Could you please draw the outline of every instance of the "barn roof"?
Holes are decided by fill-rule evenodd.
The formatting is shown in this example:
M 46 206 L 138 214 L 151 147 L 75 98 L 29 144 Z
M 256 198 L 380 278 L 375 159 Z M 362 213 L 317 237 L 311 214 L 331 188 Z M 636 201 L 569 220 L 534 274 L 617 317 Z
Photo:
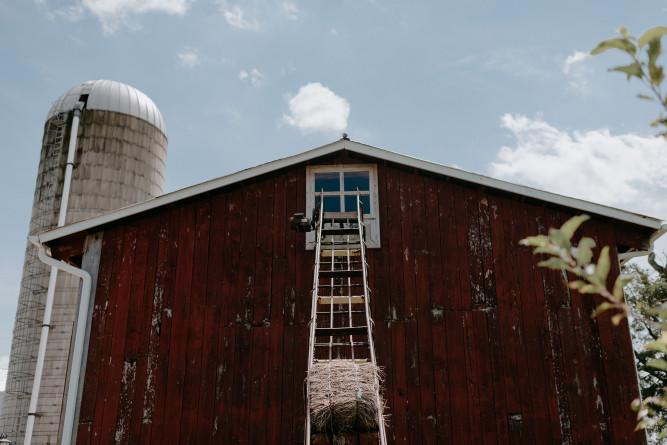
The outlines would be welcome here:
M 45 232 L 39 235 L 39 242 L 46 243 L 75 234 L 104 226 L 119 220 L 221 188 L 301 163 L 310 161 L 342 150 L 402 165 L 497 190 L 602 216 L 651 229 L 656 233 L 661 230 L 662 220 L 582 200 L 523 186 L 404 155 L 353 141 L 342 139 L 335 142 L 295 155 L 257 166 L 170 193 L 114 211 Z

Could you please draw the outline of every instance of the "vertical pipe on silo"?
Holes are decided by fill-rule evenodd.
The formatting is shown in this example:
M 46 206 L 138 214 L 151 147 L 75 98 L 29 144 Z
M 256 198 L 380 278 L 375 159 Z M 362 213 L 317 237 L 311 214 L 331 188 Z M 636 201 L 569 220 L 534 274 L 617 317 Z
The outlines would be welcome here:
M 55 292 L 58 269 L 52 265 L 50 273 L 39 346 L 32 391 L 29 406 L 24 445 L 30 445 L 32 438 L 41 382 L 51 320 L 51 316 Z M 67 161 L 58 221 L 58 228 L 64 226 L 66 218 L 72 174 L 80 116 L 80 109 L 75 109 L 70 135 L 70 139 L 68 148 Z

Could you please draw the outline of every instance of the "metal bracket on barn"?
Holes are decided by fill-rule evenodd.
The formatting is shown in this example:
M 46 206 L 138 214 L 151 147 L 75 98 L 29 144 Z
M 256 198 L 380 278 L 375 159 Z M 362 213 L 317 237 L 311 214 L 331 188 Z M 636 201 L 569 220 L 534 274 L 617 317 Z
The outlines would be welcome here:
M 316 234 L 314 277 L 309 343 L 308 372 L 306 383 L 306 408 L 305 443 L 309 444 L 315 435 L 325 435 L 335 444 L 337 437 L 361 434 L 377 434 L 379 444 L 386 445 L 384 406 L 382 395 L 382 373 L 377 366 L 373 336 L 373 322 L 370 311 L 370 294 L 363 219 L 363 203 L 360 195 L 357 196 L 357 212 L 324 212 L 323 200 L 321 195 L 312 221 Z

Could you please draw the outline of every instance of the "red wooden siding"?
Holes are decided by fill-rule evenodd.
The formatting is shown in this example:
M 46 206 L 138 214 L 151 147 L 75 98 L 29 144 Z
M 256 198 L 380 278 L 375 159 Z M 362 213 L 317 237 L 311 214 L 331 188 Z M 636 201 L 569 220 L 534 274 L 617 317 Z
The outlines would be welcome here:
M 608 313 L 592 321 L 589 315 L 599 300 L 568 290 L 564 274 L 536 267 L 536 257 L 517 240 L 563 222 L 568 214 L 379 162 L 378 169 L 382 248 L 368 251 L 378 359 L 386 374 L 384 395 L 389 407 L 389 436 L 391 443 L 644 443 L 643 435 L 633 433 L 634 421 L 628 405 L 638 393 L 627 326 L 612 328 Z M 304 249 L 305 236 L 288 230 L 288 216 L 305 207 L 305 167 L 298 166 L 253 182 L 220 191 L 105 230 L 79 423 L 77 443 L 89 443 L 299 443 L 303 442 L 304 395 L 313 253 Z M 583 230 L 601 245 L 615 245 L 617 234 L 609 223 L 591 220 Z M 366 438 L 353 438 L 351 443 L 370 443 Z

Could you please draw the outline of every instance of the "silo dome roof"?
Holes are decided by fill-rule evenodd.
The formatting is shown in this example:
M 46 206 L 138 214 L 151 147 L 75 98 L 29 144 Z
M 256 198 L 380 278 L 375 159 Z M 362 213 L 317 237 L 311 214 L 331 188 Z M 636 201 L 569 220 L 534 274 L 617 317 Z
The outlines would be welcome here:
M 60 112 L 73 110 L 81 95 L 88 95 L 86 109 L 107 110 L 126 114 L 140 118 L 152 124 L 158 128 L 166 135 L 166 126 L 159 110 L 153 101 L 142 92 L 135 88 L 120 82 L 107 80 L 91 80 L 72 88 L 55 101 L 46 118 L 48 120 Z

